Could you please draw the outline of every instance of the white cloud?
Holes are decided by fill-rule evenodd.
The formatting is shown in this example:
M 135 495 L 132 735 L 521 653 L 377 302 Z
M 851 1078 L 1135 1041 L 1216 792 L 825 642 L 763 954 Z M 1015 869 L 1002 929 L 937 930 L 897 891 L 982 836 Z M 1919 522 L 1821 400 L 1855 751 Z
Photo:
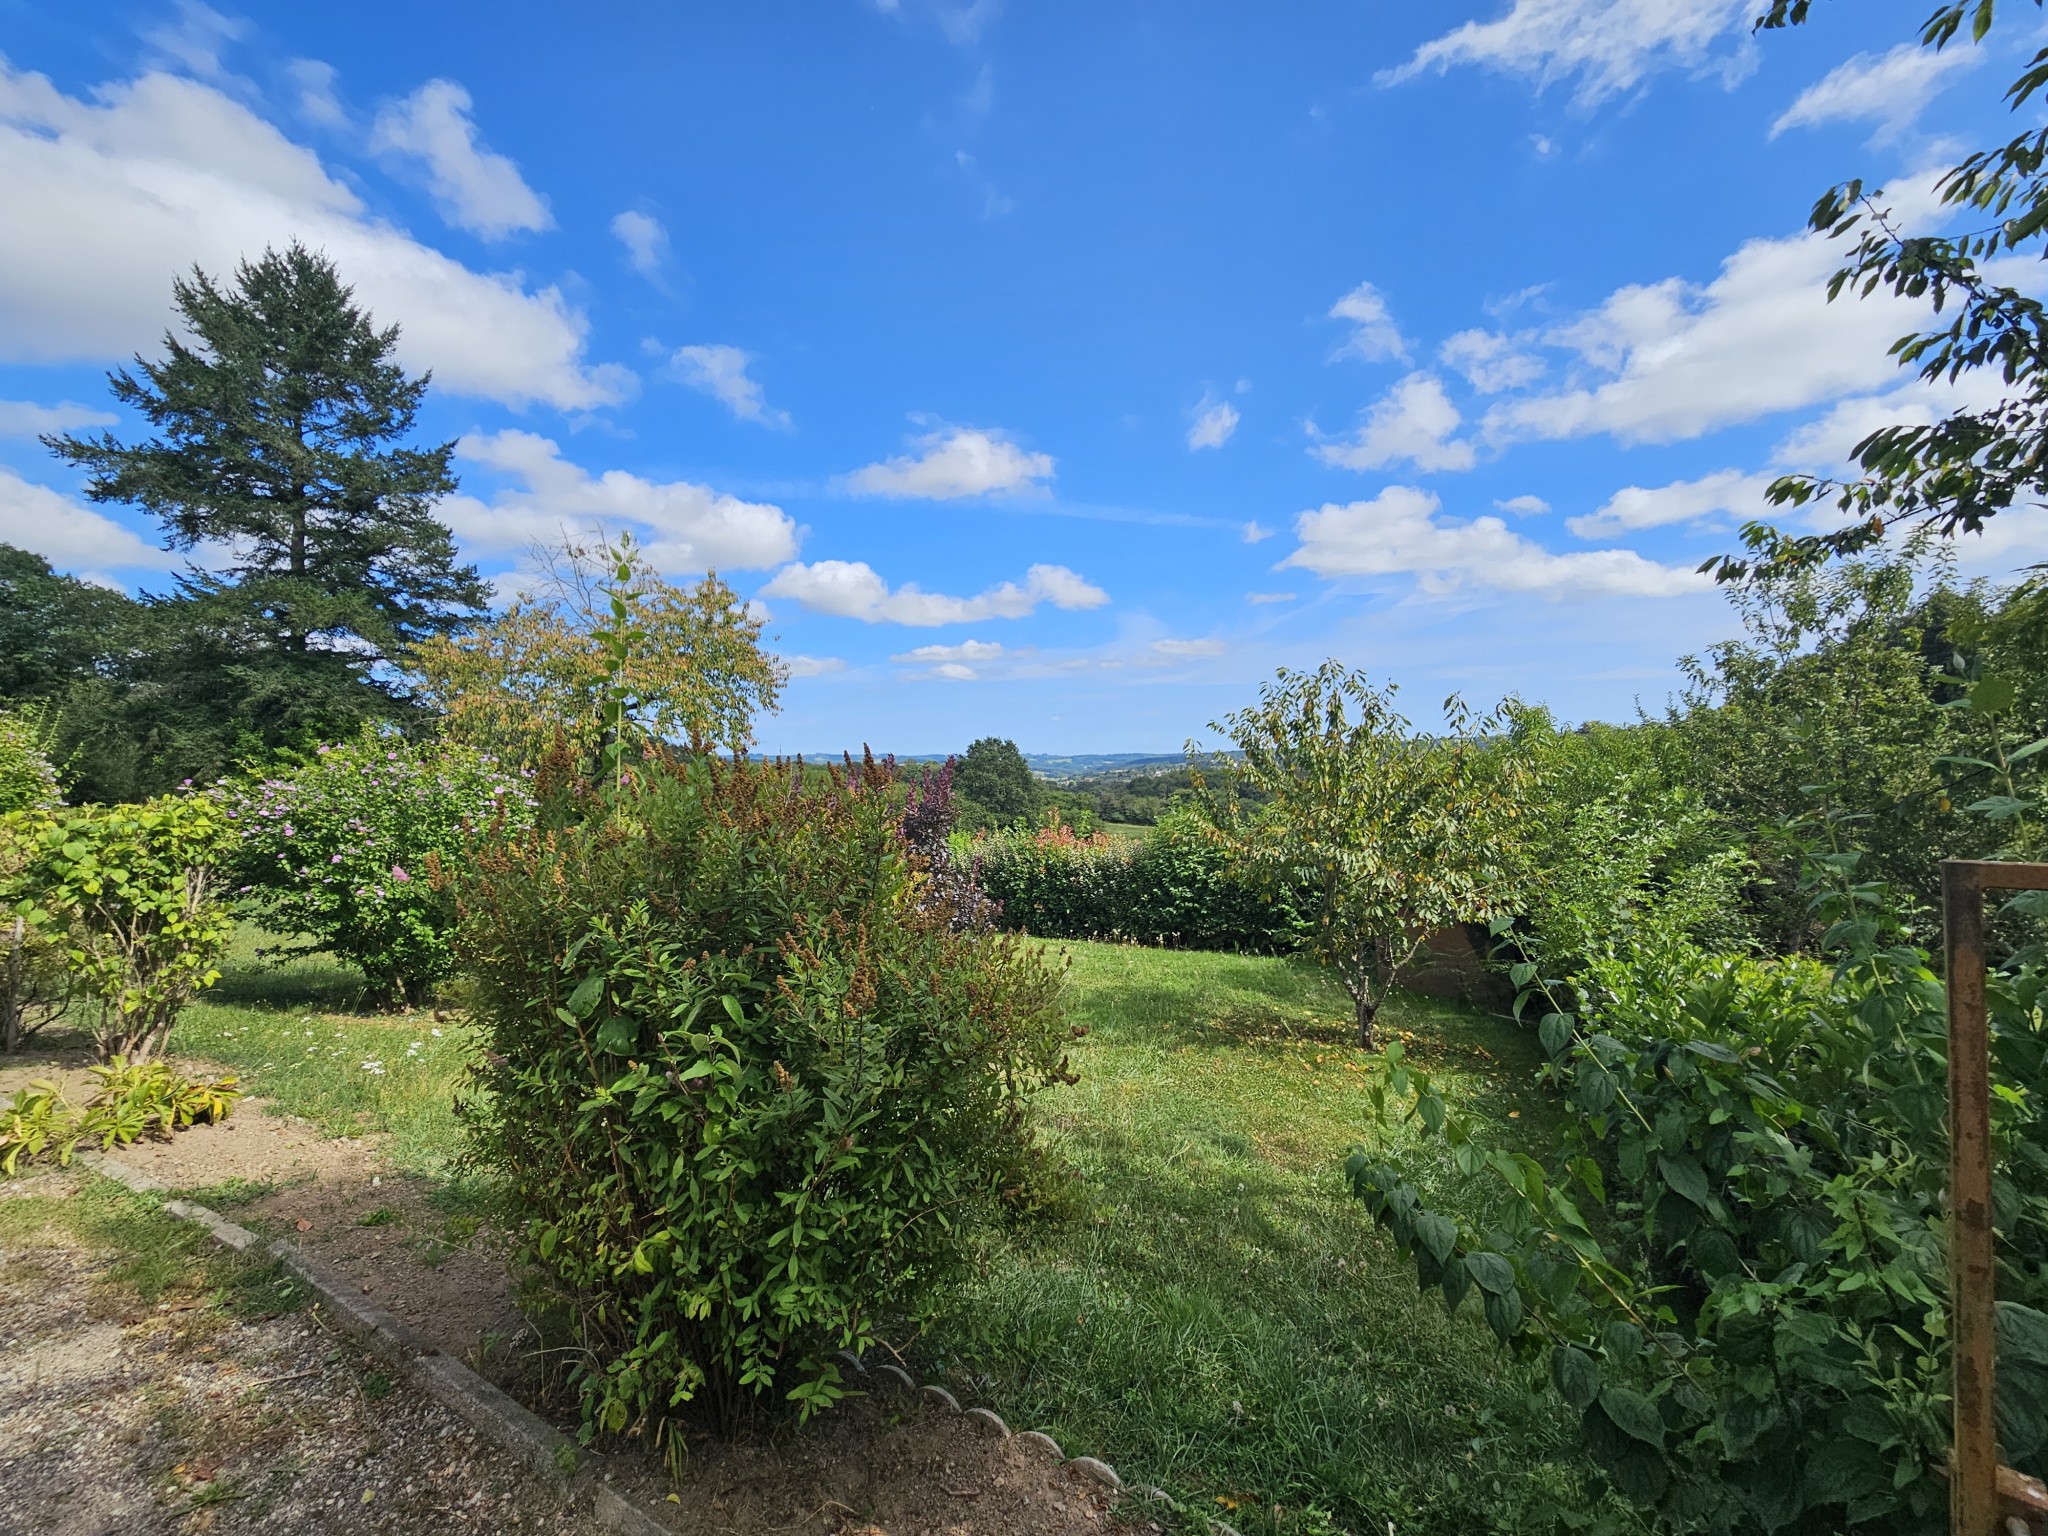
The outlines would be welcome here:
M 298 112 L 307 120 L 325 128 L 338 129 L 347 126 L 348 116 L 339 99 L 337 88 L 338 72 L 332 65 L 319 60 L 301 58 L 289 61 L 284 68 L 298 89 Z
M 1531 494 L 1525 494 L 1509 498 L 1496 500 L 1494 504 L 1496 508 L 1518 516 L 1530 516 L 1546 514 L 1551 511 L 1551 505 L 1542 498 Z
M 1524 349 L 1519 339 L 1481 329 L 1471 329 L 1454 334 L 1444 342 L 1439 352 L 1440 360 L 1463 376 L 1475 390 L 1488 395 L 1525 387 L 1540 378 L 1547 369 L 1543 359 Z
M 1360 470 L 1372 470 L 1406 462 L 1423 471 L 1459 471 L 1471 468 L 1477 458 L 1472 443 L 1451 437 L 1463 419 L 1436 376 L 1417 371 L 1398 382 L 1389 393 L 1371 407 L 1359 429 L 1350 437 L 1319 442 L 1313 452 L 1327 465 Z
M 161 570 L 177 566 L 178 559 L 95 510 L 43 485 L 27 481 L 10 469 L 0 465 L 0 540 L 42 555 L 63 570 L 139 567 Z
M 1440 498 L 1416 487 L 1390 486 L 1373 499 L 1302 512 L 1295 523 L 1301 546 L 1282 563 L 1326 577 L 1413 575 L 1424 591 L 1438 594 L 1470 586 L 1556 597 L 1571 595 L 1668 596 L 1706 588 L 1708 579 L 1689 569 L 1662 566 L 1626 549 L 1556 554 L 1512 530 L 1498 517 L 1484 516 L 1459 524 L 1439 519 Z
M 1151 655 L 1163 661 L 1173 661 L 1210 658 L 1225 654 L 1229 648 L 1227 642 L 1216 638 L 1182 639 L 1169 639 L 1154 640 L 1149 648 Z
M 953 645 L 928 644 L 891 657 L 894 662 L 928 668 L 930 675 L 953 681 L 970 681 L 979 679 L 992 665 L 1015 661 L 1033 654 L 1033 647 L 1011 650 L 996 642 L 969 640 Z
M 1106 604 L 1109 595 L 1064 566 L 1033 564 L 1022 583 L 1004 582 L 968 599 L 923 591 L 913 583 L 891 590 L 883 578 L 864 562 L 826 560 L 784 567 L 762 590 L 763 597 L 792 599 L 812 611 L 874 623 L 885 622 L 920 627 L 1026 617 L 1043 602 L 1065 610 L 1086 610 Z
M 1248 603 L 1256 606 L 1286 603 L 1297 600 L 1297 594 L 1290 592 L 1257 591 L 1246 593 L 1245 599 Z
M 40 75 L 12 71 L 0 62 L 0 298 L 0 362 L 117 360 L 154 346 L 170 322 L 170 278 L 197 263 L 215 274 L 295 237 L 332 258 L 380 323 L 401 322 L 400 357 L 410 369 L 432 368 L 439 388 L 517 406 L 535 400 L 573 411 L 609 404 L 628 396 L 636 381 L 623 369 L 584 363 L 586 320 L 551 286 L 528 292 L 517 276 L 478 274 L 364 213 L 354 192 L 326 172 L 317 157 L 218 89 L 160 73 L 96 87 L 89 100 L 64 95 Z
M 1200 411 L 1187 434 L 1187 442 L 1191 451 L 1206 448 L 1219 448 L 1227 442 L 1240 422 L 1240 413 L 1228 401 L 1213 404 Z
M 1859 121 L 1876 123 L 1880 140 L 1892 138 L 1909 127 L 1952 76 L 1975 67 L 1982 57 L 1976 49 L 1959 46 L 1936 50 L 1906 41 L 1882 55 L 1858 53 L 1805 90 L 1771 127 L 1772 139 L 1790 129 Z
M 1513 0 L 1507 12 L 1488 22 L 1470 21 L 1421 46 L 1408 63 L 1377 75 L 1380 85 L 1398 84 L 1433 68 L 1441 72 L 1461 63 L 1532 77 L 1540 88 L 1576 78 L 1575 102 L 1583 108 L 1632 89 L 1652 72 L 1673 66 L 1697 73 L 1720 72 L 1731 84 L 1750 64 L 1747 40 L 1717 54 L 1714 45 L 1731 33 L 1741 39 L 1756 7 L 1755 0 Z
M 1884 295 L 1827 302 L 1826 283 L 1843 256 L 1832 243 L 1810 233 L 1787 238 L 1751 240 L 1726 260 L 1714 280 L 1701 286 L 1677 278 L 1620 288 L 1596 308 L 1546 333 L 1545 342 L 1572 352 L 1582 381 L 1572 388 L 1499 403 L 1486 414 L 1483 431 L 1492 442 L 1571 438 L 1607 432 L 1624 442 L 1669 442 L 1876 388 L 1898 374 L 1889 345 L 1926 318 L 1927 308 Z
M 224 78 L 227 73 L 220 57 L 227 46 L 241 39 L 248 32 L 248 22 L 229 18 L 197 0 L 179 0 L 177 21 L 163 24 L 144 32 L 143 39 L 159 57 L 192 74 L 208 78 Z
M 629 261 L 636 271 L 651 279 L 658 277 L 666 261 L 669 249 L 668 233 L 660 220 L 642 211 L 628 209 L 616 215 L 610 223 L 610 230 L 626 249 Z
M 1681 481 L 1654 488 L 1630 486 L 1618 491 L 1594 513 L 1572 517 L 1566 523 L 1571 532 L 1583 538 L 1599 538 L 1627 532 L 1730 514 L 1744 520 L 1768 514 L 1769 508 L 1763 493 L 1775 477 L 1769 474 L 1748 474 L 1736 469 L 1724 469 L 1694 480 Z
M 676 350 L 671 360 L 681 380 L 690 387 L 722 402 L 740 419 L 786 429 L 792 423 L 787 411 L 767 409 L 760 384 L 748 374 L 749 355 L 740 348 L 724 344 L 684 346 Z
M 954 426 L 915 439 L 919 454 L 893 457 L 845 475 L 840 483 L 856 494 L 941 500 L 979 496 L 994 493 L 1026 493 L 1044 489 L 1041 483 L 1054 477 L 1055 462 L 1050 455 L 1023 450 L 1002 433 Z
M 594 475 L 562 458 L 556 442 L 528 431 L 510 430 L 464 436 L 457 444 L 458 458 L 515 479 L 517 487 L 498 490 L 488 502 L 464 493 L 439 501 L 436 512 L 468 546 L 510 551 L 560 540 L 562 530 L 631 527 L 644 538 L 647 557 L 664 572 L 692 572 L 715 568 L 761 569 L 788 561 L 796 552 L 801 530 L 785 512 L 770 504 L 750 503 L 690 482 L 657 482 L 617 469 Z
M 378 152 L 416 158 L 425 165 L 431 192 L 447 221 L 486 239 L 502 239 L 516 232 L 548 229 L 554 224 L 545 200 L 526 183 L 512 160 L 481 146 L 471 114 L 471 96 L 458 82 L 434 78 L 402 101 L 387 103 L 379 112 L 371 133 L 371 147 Z
M 1242 541 L 1248 544 L 1256 544 L 1274 536 L 1275 530 L 1266 526 L 1255 519 L 1242 524 L 1241 533 Z
M 82 427 L 114 425 L 118 419 L 114 414 L 70 401 L 47 407 L 31 402 L 0 400 L 0 438 L 14 437 L 31 438 L 45 433 L 68 432 Z
M 799 654 L 779 657 L 793 679 L 818 677 L 839 673 L 847 669 L 847 663 L 843 658 L 829 657 L 822 658 Z
M 1368 361 L 1404 358 L 1407 354 L 1406 344 L 1382 296 L 1371 282 L 1363 281 L 1332 305 L 1328 317 L 1349 321 L 1353 327 L 1351 337 L 1332 355 L 1333 359 L 1352 355 Z

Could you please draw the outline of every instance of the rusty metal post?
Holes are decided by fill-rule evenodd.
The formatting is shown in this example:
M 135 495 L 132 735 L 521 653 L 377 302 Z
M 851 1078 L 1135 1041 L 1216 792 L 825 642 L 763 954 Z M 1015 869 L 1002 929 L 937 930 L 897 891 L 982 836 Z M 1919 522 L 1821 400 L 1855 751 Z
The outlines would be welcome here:
M 1950 1460 L 1952 1536 L 1992 1536 L 2001 1530 L 1997 1492 L 1998 1455 L 1995 1416 L 1995 1278 L 1991 1205 L 1990 1086 L 1983 892 L 1971 863 L 1947 860 L 1942 864 L 1949 1040 L 1950 1196 L 1949 1257 L 1953 1432 Z
M 1992 1211 L 1991 1082 L 1985 938 L 1985 894 L 1989 891 L 2048 890 L 2048 864 L 1950 860 L 1941 864 L 1945 931 L 1950 1139 L 1949 1224 L 1950 1337 L 1953 1367 L 1953 1435 L 1950 1458 L 1952 1536 L 2000 1536 L 2005 1514 L 2027 1529 L 2041 1512 L 2042 1503 L 2016 1474 L 1999 1466 L 1996 1425 L 1995 1240 Z M 2001 1499 L 2001 1471 L 2010 1487 Z

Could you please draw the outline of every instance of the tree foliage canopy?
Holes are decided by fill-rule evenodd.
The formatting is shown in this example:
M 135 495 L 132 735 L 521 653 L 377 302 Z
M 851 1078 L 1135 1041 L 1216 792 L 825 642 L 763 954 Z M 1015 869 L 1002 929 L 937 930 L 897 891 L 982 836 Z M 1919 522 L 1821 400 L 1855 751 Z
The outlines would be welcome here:
M 1895 525 L 1927 525 L 1946 535 L 1980 531 L 1988 520 L 2016 503 L 2032 503 L 2048 490 L 2048 308 L 2024 289 L 1999 281 L 1993 264 L 2030 251 L 2040 255 L 2048 238 L 2048 129 L 2036 125 L 1998 146 L 1972 153 L 1941 175 L 1934 188 L 1948 227 L 1942 233 L 1916 230 L 1859 178 L 1827 190 L 1810 213 L 1811 229 L 1848 245 L 1848 257 L 1829 285 L 1829 298 L 1865 297 L 1879 289 L 1934 306 L 1938 323 L 1898 339 L 1891 353 L 1926 381 L 1954 383 L 1966 375 L 1994 377 L 2002 389 L 1994 405 L 1959 407 L 1937 423 L 1887 426 L 1863 439 L 1852 452 L 1859 474 L 1846 480 L 1810 475 L 1783 476 L 1768 491 L 1774 505 L 1795 508 L 1833 503 L 1850 521 L 1822 534 L 1788 535 L 1759 522 L 1744 527 L 1748 555 L 1721 557 L 1705 565 L 1724 580 L 1868 549 Z M 1981 44 L 1996 18 L 1995 0 L 1944 0 L 1923 23 L 1919 40 L 1929 49 Z M 2048 48 L 2042 48 L 2003 94 L 2016 113 L 2048 85 Z M 1808 21 L 1812 0 L 1773 0 L 1757 24 L 1767 31 Z

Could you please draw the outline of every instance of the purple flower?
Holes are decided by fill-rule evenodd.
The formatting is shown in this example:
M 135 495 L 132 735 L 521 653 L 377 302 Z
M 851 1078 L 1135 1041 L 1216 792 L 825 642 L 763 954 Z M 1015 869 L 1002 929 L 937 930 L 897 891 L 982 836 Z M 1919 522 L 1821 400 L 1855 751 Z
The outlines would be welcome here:
M 409 882 L 411 877 L 400 865 L 395 864 L 390 868 L 393 879 L 401 883 Z

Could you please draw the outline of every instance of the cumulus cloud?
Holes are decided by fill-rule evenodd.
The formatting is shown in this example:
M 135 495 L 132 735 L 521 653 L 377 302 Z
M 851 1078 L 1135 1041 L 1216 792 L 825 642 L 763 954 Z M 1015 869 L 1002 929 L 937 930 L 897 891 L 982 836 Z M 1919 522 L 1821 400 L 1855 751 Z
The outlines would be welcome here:
M 365 213 L 353 190 L 327 173 L 317 156 L 213 86 L 161 73 L 100 85 L 86 98 L 66 95 L 41 76 L 0 65 L 0 267 L 0 361 L 37 363 L 120 359 L 153 346 L 171 321 L 169 276 L 197 264 L 214 273 L 296 238 L 332 257 L 379 322 L 401 322 L 400 358 L 412 369 L 432 368 L 439 388 L 517 406 L 536 401 L 567 409 L 587 409 L 624 399 L 635 385 L 629 371 L 584 362 L 587 321 L 553 286 L 529 291 L 517 276 L 477 273 Z
M 1049 454 L 1025 451 L 1003 433 L 953 426 L 916 438 L 917 454 L 896 456 L 850 473 L 840 483 L 855 494 L 939 500 L 958 499 L 997 493 L 1027 493 L 1042 490 L 1055 473 L 1055 462 Z
M 1745 519 L 1765 515 L 1769 509 L 1763 495 L 1774 476 L 1726 469 L 1692 480 L 1680 481 L 1653 488 L 1630 486 L 1618 491 L 1594 513 L 1572 517 L 1566 523 L 1571 532 L 1583 538 L 1594 538 L 1730 514 Z
M 813 657 L 801 654 L 784 655 L 779 658 L 792 679 L 809 678 L 830 675 L 846 671 L 848 663 L 843 659 L 834 657 Z
M 1936 50 L 1907 41 L 1880 55 L 1859 53 L 1807 88 L 1771 127 L 1772 139 L 1792 128 L 1816 127 L 1839 122 L 1870 122 L 1877 125 L 1877 138 L 1888 139 L 1907 129 L 1952 77 L 1976 66 L 1982 56 L 1977 50 L 1960 46 Z
M 467 90 L 455 81 L 435 78 L 401 101 L 388 103 L 379 111 L 371 133 L 371 147 L 380 153 L 414 158 L 424 166 L 431 192 L 444 217 L 454 225 L 491 240 L 552 227 L 553 221 L 545 200 L 526 183 L 513 161 L 482 146 L 471 114 L 472 100 Z
M 928 669 L 930 675 L 953 681 L 978 680 L 991 665 L 1032 655 L 1032 647 L 1009 650 L 999 643 L 971 639 L 954 645 L 935 644 L 923 646 L 892 656 L 894 662 Z
M 1552 506 L 1542 498 L 1531 494 L 1525 494 L 1509 498 L 1496 500 L 1494 504 L 1496 508 L 1518 516 L 1530 516 L 1548 514 Z
M 1482 329 L 1469 329 L 1450 336 L 1439 350 L 1440 361 L 1463 376 L 1474 389 L 1487 395 L 1523 388 L 1542 377 L 1547 368 L 1542 358 L 1525 349 L 1520 339 Z
M 1023 583 L 1005 581 L 971 598 L 926 592 L 913 583 L 891 590 L 885 580 L 865 562 L 826 560 L 786 566 L 762 590 L 763 597 L 792 599 L 811 611 L 870 622 L 922 627 L 1026 617 L 1042 604 L 1068 610 L 1088 610 L 1109 602 L 1108 594 L 1066 567 L 1044 564 L 1030 566 Z
M 1377 75 L 1380 85 L 1397 85 L 1431 69 L 1441 72 L 1462 64 L 1531 77 L 1539 88 L 1575 80 L 1574 101 L 1583 109 L 1633 89 L 1653 72 L 1675 67 L 1696 73 L 1718 72 L 1731 83 L 1747 70 L 1751 58 L 1745 35 L 1755 9 L 1754 0 L 1512 0 L 1506 13 L 1488 21 L 1470 21 L 1422 45 L 1407 63 Z M 1718 49 L 1716 45 L 1732 34 L 1735 47 Z
M 1352 327 L 1351 335 L 1333 355 L 1333 359 L 1349 356 L 1371 361 L 1404 358 L 1407 354 L 1406 343 L 1392 317 L 1384 298 L 1370 281 L 1362 281 L 1332 306 L 1328 317 L 1348 321 Z
M 115 415 L 99 409 L 71 402 L 64 402 L 54 406 L 46 406 L 30 402 L 0 400 L 0 438 L 13 437 L 31 438 L 46 433 L 69 432 L 82 427 L 114 425 L 118 419 Z
M 1452 438 L 1462 419 L 1438 377 L 1417 371 L 1400 381 L 1389 393 L 1371 407 L 1359 429 L 1349 437 L 1318 442 L 1313 452 L 1327 465 L 1360 470 L 1375 470 L 1403 462 L 1421 471 L 1459 471 L 1471 468 L 1477 458 L 1471 442 Z
M 98 512 L 47 486 L 28 481 L 10 469 L 0 465 L 0 541 L 43 555 L 60 569 L 70 570 L 133 567 L 162 570 L 179 565 L 178 559 Z
M 1895 339 L 1927 318 L 1926 308 L 1880 294 L 1828 303 L 1825 284 L 1842 259 L 1833 243 L 1812 234 L 1749 241 L 1725 261 L 1713 281 L 1697 285 L 1677 278 L 1620 288 L 1596 308 L 1547 332 L 1543 340 L 1572 354 L 1578 379 L 1574 387 L 1503 401 L 1489 409 L 1482 428 L 1491 442 L 1568 438 L 1606 433 L 1628 443 L 1686 440 L 1727 426 L 1872 390 L 1898 374 L 1888 350 Z
M 642 211 L 628 209 L 616 215 L 610 223 L 611 232 L 621 242 L 634 269 L 650 279 L 658 277 L 666 261 L 669 248 L 668 233 L 660 220 Z
M 1240 414 L 1229 402 L 1225 401 L 1208 406 L 1200 411 L 1187 433 L 1187 442 L 1190 451 L 1208 448 L 1219 448 L 1229 440 L 1240 422 Z
M 1373 499 L 1302 512 L 1295 521 L 1300 545 L 1281 565 L 1305 569 L 1326 578 L 1409 575 L 1427 592 L 1439 594 L 1471 586 L 1552 597 L 1596 595 L 1669 596 L 1705 588 L 1710 581 L 1692 570 L 1660 565 L 1632 551 L 1619 549 L 1556 554 L 1512 530 L 1499 517 L 1483 516 L 1461 524 L 1441 519 L 1438 496 L 1414 487 L 1390 486 Z
M 497 491 L 487 502 L 465 492 L 439 501 L 436 511 L 469 548 L 518 551 L 538 543 L 558 543 L 564 530 L 629 527 L 643 538 L 647 557 L 663 572 L 693 572 L 716 568 L 761 569 L 788 561 L 796 552 L 801 530 L 785 512 L 771 504 L 751 503 L 694 483 L 653 481 L 618 469 L 595 475 L 561 457 L 559 446 L 548 438 L 517 429 L 462 437 L 457 444 L 458 458 L 516 482 Z
M 680 380 L 691 388 L 719 400 L 738 418 L 784 429 L 792 424 L 787 412 L 766 407 L 761 385 L 748 374 L 749 354 L 735 346 L 716 344 L 683 346 L 674 353 L 672 363 Z

